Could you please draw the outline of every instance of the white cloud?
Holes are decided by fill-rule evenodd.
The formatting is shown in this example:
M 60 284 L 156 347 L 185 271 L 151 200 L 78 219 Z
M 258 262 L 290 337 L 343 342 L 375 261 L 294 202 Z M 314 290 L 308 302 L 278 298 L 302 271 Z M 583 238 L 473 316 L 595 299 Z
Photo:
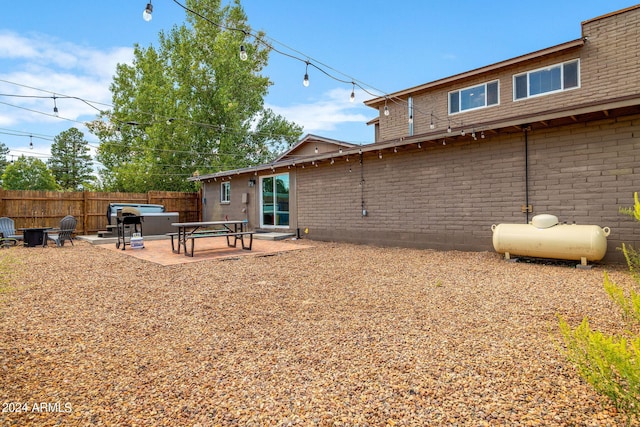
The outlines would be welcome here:
M 350 103 L 349 98 L 352 89 L 334 89 L 323 94 L 321 98 L 307 103 L 303 103 L 286 106 L 266 105 L 275 112 L 283 116 L 288 120 L 292 121 L 304 127 L 304 133 L 317 133 L 336 130 L 339 125 L 347 123 L 362 123 L 368 120 L 365 114 L 370 109 L 359 102 Z M 360 93 L 356 89 L 356 99 L 364 99 L 364 93 Z
M 111 100 L 110 85 L 118 63 L 131 63 L 134 49 L 126 47 L 117 47 L 104 50 L 62 41 L 40 34 L 21 35 L 6 31 L 0 34 L 0 79 L 12 83 L 0 82 L 0 93 L 36 96 L 48 96 L 54 93 L 61 98 L 56 100 L 61 117 L 77 120 L 85 116 L 95 116 L 96 110 L 80 100 L 62 98 L 66 95 L 100 103 L 109 104 Z M 58 119 L 26 110 L 33 110 L 49 114 L 53 114 L 53 99 L 47 99 L 10 97 L 0 97 L 1 101 L 13 106 L 0 105 L 0 123 L 4 126 L 18 125 L 22 123 L 45 122 L 52 122 Z M 107 108 L 101 105 L 95 105 L 99 108 Z

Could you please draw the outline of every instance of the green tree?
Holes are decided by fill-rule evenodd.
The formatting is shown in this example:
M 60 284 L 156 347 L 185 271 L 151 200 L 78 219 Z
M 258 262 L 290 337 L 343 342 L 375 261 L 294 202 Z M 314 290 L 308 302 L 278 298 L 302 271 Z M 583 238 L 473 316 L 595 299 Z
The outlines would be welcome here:
M 9 163 L 8 164 L 7 156 L 9 152 L 8 148 L 4 143 L 0 142 L 0 178 L 4 172 Z M 2 186 L 2 181 L 0 180 L 0 186 Z
M 51 147 L 51 157 L 48 162 L 48 166 L 58 184 L 63 190 L 72 191 L 76 191 L 91 185 L 93 179 L 91 161 L 91 157 L 89 154 L 88 142 L 84 139 L 84 134 L 76 128 L 72 127 L 56 136 Z
M 33 157 L 26 157 L 22 155 L 14 163 L 7 166 L 2 176 L 3 188 L 9 190 L 58 190 L 59 188 L 51 172 L 43 161 Z
M 196 184 L 185 181 L 197 171 L 201 174 L 267 162 L 300 137 L 302 129 L 266 108 L 263 103 L 271 81 L 259 74 L 267 64 L 269 49 L 251 36 L 246 16 L 238 0 L 222 7 L 220 0 L 187 0 L 187 6 L 206 19 L 187 13 L 187 23 L 173 28 L 168 33 L 160 32 L 158 48 L 135 46 L 133 65 L 119 64 L 111 87 L 113 110 L 103 113 L 89 128 L 101 141 L 97 158 L 104 166 L 101 175 L 104 186 L 114 191 L 193 190 Z M 239 59 L 240 45 L 248 54 L 248 60 Z
M 631 424 L 633 417 L 640 414 L 640 256 L 633 248 L 623 244 L 622 249 L 632 276 L 635 280 L 637 289 L 627 289 L 613 282 L 605 271 L 604 278 L 604 288 L 608 295 L 622 311 L 623 318 L 627 323 L 624 331 L 617 335 L 610 335 L 591 329 L 587 318 L 583 319 L 582 323 L 573 330 L 564 319 L 560 318 L 560 329 L 566 348 L 567 357 L 575 364 L 581 376 L 600 393 L 608 397 L 617 409 L 627 415 L 627 426 Z M 640 221 L 640 203 L 637 192 L 634 196 L 634 208 L 625 211 Z

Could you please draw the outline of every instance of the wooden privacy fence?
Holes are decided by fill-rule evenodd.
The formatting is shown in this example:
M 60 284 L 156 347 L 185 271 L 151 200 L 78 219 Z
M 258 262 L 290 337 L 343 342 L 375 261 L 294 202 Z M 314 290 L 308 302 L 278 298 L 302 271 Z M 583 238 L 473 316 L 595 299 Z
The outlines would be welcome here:
M 0 217 L 9 217 L 13 219 L 17 228 L 48 226 L 57 228 L 61 219 L 67 215 L 74 215 L 78 220 L 76 234 L 93 234 L 106 229 L 107 221 L 106 213 L 109 203 L 147 203 L 164 205 L 166 212 L 179 212 L 179 220 L 184 222 L 201 220 L 201 200 L 200 193 L 152 191 L 145 193 L 124 193 L 116 192 L 112 193 L 83 191 L 77 192 L 37 191 L 4 190 L 0 189 Z

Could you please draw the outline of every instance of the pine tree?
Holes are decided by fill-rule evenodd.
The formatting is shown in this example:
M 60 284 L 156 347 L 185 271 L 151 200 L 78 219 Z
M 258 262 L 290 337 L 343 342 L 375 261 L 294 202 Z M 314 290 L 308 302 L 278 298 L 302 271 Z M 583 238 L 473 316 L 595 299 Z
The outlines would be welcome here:
M 93 170 L 91 163 L 92 160 L 89 151 L 88 143 L 84 138 L 84 134 L 76 128 L 70 128 L 55 137 L 51 149 L 51 157 L 48 162 L 48 166 L 52 173 L 58 185 L 65 191 L 75 191 L 80 190 L 88 184 L 90 185 L 94 178 L 92 174 Z

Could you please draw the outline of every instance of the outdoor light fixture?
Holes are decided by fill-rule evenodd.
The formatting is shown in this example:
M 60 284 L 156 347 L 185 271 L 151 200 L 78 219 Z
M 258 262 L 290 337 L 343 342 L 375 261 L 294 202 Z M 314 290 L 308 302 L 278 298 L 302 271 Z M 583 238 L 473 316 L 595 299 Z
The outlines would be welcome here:
M 309 63 L 307 60 L 306 64 L 306 68 L 304 77 L 303 81 L 303 85 L 306 87 L 310 86 L 309 85 L 309 81 L 308 70 Z
M 239 56 L 242 61 L 246 61 L 248 57 L 247 53 L 245 49 L 244 45 L 241 45 L 240 47 L 240 51 Z
M 144 20 L 147 22 L 151 21 L 152 19 L 152 15 L 153 7 L 150 0 L 149 4 L 148 2 L 144 10 L 142 15 Z
M 355 83 L 352 82 L 353 88 L 352 86 L 352 91 L 350 95 L 350 101 L 352 104 L 355 100 Z
M 53 96 L 54 106 L 53 111 L 55 116 L 58 117 L 59 115 L 59 111 L 56 104 L 56 97 L 55 95 Z
M 433 113 L 431 113 L 430 128 L 431 129 L 433 130 L 435 127 L 434 121 L 433 118 Z

